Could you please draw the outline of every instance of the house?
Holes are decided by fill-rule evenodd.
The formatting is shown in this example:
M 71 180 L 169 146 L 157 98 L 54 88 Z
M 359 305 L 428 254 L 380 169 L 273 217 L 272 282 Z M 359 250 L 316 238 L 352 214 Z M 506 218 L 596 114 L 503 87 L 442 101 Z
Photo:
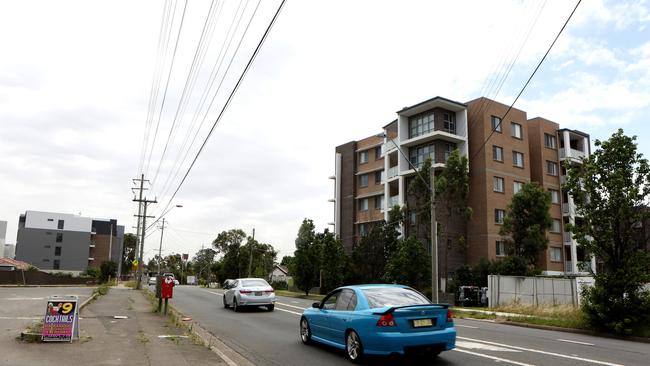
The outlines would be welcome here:
M 0 257 L 0 271 L 27 270 L 30 266 L 30 264 L 25 262 L 4 257 Z
M 279 265 L 275 265 L 269 276 L 271 282 L 286 282 L 288 283 L 292 278 L 289 274 L 288 268 L 285 266 Z

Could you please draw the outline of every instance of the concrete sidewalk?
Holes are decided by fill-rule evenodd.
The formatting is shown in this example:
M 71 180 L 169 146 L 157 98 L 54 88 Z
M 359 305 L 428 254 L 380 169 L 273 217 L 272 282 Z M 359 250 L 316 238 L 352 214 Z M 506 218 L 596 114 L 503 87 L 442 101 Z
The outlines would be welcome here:
M 141 292 L 125 288 L 112 288 L 107 295 L 100 297 L 82 310 L 80 323 L 81 339 L 72 343 L 24 343 L 18 340 L 0 345 L 0 364 L 9 365 L 157 365 L 227 365 L 220 357 L 203 345 L 196 344 L 190 336 L 172 324 L 169 319 L 153 312 L 151 303 Z M 113 319 L 115 315 L 126 315 L 129 319 Z

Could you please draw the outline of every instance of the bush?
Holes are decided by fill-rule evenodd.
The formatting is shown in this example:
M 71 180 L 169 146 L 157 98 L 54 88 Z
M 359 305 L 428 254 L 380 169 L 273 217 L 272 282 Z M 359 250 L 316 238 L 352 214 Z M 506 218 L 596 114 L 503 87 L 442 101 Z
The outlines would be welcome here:
M 620 297 L 612 296 L 610 289 L 602 284 L 597 280 L 595 286 L 582 288 L 583 298 L 582 309 L 588 322 L 593 328 L 625 335 L 642 335 L 650 326 L 650 292 L 641 290 L 631 294 L 625 294 Z
M 288 285 L 286 281 L 275 281 L 270 283 L 270 285 L 276 290 L 288 290 Z
M 73 274 L 69 272 L 55 272 L 51 274 L 54 276 L 59 277 L 72 278 L 73 276 Z
M 205 279 L 201 278 L 199 278 L 198 281 L 198 285 L 201 287 L 207 287 L 208 285 L 207 281 Z
M 100 275 L 99 279 L 101 283 L 107 282 L 109 278 L 115 278 L 117 271 L 117 263 L 113 261 L 105 261 L 101 263 L 100 268 Z
M 99 278 L 101 273 L 99 268 L 95 267 L 87 267 L 85 271 L 82 274 L 82 276 L 90 277 L 96 279 L 98 279 Z
M 103 284 L 99 286 L 93 291 L 93 293 L 97 293 L 102 296 L 107 294 L 109 291 L 110 287 L 106 284 Z

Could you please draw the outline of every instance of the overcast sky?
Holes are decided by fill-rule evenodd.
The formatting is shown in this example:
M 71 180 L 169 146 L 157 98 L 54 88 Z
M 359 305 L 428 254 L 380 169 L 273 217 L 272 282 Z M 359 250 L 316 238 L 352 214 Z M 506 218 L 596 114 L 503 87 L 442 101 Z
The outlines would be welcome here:
M 292 1 L 288 1 L 246 78 L 173 203 L 184 205 L 169 212 L 162 253 L 194 253 L 224 230 L 240 228 L 280 250 L 279 258 L 293 253 L 295 236 L 303 218 L 312 218 L 320 232 L 333 220 L 333 194 L 334 152 L 335 146 L 381 132 L 381 127 L 395 118 L 395 111 L 438 95 L 465 103 L 482 95 L 510 104 L 576 4 L 572 1 Z M 160 201 L 149 212 L 157 216 L 168 201 L 212 124 L 280 1 L 256 0 L 207 1 L 154 1 L 4 1 L 0 3 L 0 220 L 8 221 L 7 243 L 15 243 L 18 216 L 28 210 L 74 213 L 92 217 L 115 218 L 132 232 L 136 210 L 131 191 L 132 180 L 143 169 L 153 184 L 148 195 Z M 516 106 L 532 117 L 541 116 L 590 134 L 593 139 L 606 139 L 619 127 L 639 137 L 639 150 L 649 157 L 650 129 L 645 127 L 650 113 L 650 7 L 646 1 L 584 0 L 545 63 Z M 213 13 L 199 56 L 195 84 L 182 103 L 181 97 L 210 7 Z M 221 54 L 224 60 L 202 109 L 198 108 L 232 24 L 232 40 Z M 167 14 L 173 14 L 170 37 L 163 36 L 162 59 L 158 51 L 160 29 Z M 201 122 L 196 141 L 174 179 L 174 168 Z M 147 258 L 158 248 L 159 232 L 146 239 Z M 151 104 L 153 76 L 161 74 L 156 100 Z M 140 164 L 146 130 L 150 133 L 142 169 Z M 514 65 L 498 92 L 496 87 L 512 61 Z M 236 55 L 235 49 L 250 18 L 251 24 Z M 234 60 L 218 92 L 217 88 L 233 54 Z M 175 48 L 176 52 L 168 86 L 167 78 Z M 158 60 L 163 60 L 162 72 L 156 73 Z M 170 127 L 181 104 L 173 133 Z M 170 141 L 163 160 L 162 152 L 169 135 Z M 182 18 L 183 22 L 177 49 L 175 45 Z M 207 115 L 205 108 L 217 93 Z

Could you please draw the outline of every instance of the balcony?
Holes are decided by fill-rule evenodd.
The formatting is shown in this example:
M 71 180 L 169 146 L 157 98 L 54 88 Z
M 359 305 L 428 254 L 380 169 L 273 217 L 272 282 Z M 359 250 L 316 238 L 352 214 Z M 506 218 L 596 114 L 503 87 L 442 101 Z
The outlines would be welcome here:
M 572 234 L 569 232 L 563 232 L 563 240 L 566 245 L 570 245 L 572 242 Z
M 578 160 L 581 160 L 586 157 L 586 153 L 582 151 L 573 149 L 569 149 L 569 153 L 567 157 L 566 150 L 567 149 L 561 148 L 560 149 L 560 157 L 561 159 L 566 158 L 570 158 Z
M 390 209 L 394 207 L 395 206 L 400 204 L 400 197 L 402 196 L 396 195 L 398 196 L 393 196 L 388 199 L 388 204 L 387 209 Z
M 576 210 L 575 205 L 568 203 L 562 203 L 562 212 L 563 216 L 575 216 L 576 214 Z
M 395 143 L 393 141 L 389 140 L 381 146 L 382 155 L 384 155 L 391 152 L 397 148 Z
M 398 166 L 394 166 L 394 167 L 389 168 L 387 172 L 387 179 L 385 180 L 389 180 L 393 178 L 398 176 L 399 174 Z

